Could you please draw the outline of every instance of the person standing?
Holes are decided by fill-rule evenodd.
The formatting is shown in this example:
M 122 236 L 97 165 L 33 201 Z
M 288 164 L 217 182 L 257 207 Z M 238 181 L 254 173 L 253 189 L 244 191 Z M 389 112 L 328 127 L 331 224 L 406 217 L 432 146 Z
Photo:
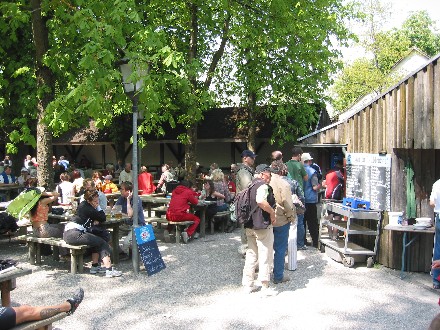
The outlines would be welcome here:
M 292 158 L 286 164 L 288 172 L 288 176 L 292 179 L 300 184 L 300 189 L 303 190 L 303 181 L 305 181 L 309 178 L 301 161 L 301 157 L 303 153 L 302 148 L 298 147 L 294 147 L 292 150 Z M 297 231 L 297 248 L 300 250 L 306 250 L 305 239 L 305 233 L 304 214 L 298 214 Z
M 434 241 L 433 260 L 440 260 L 440 223 L 439 219 L 440 209 L 440 180 L 438 180 L 433 184 L 429 202 L 430 206 L 433 207 L 434 211 L 435 230 Z M 440 289 L 440 278 L 439 280 L 440 272 L 440 268 L 434 266 L 432 270 L 433 284 L 433 289 Z
M 253 179 L 254 172 L 253 168 L 255 161 L 256 155 L 252 151 L 248 150 L 244 150 L 241 154 L 242 164 L 237 165 L 236 174 L 236 191 L 237 193 L 247 188 L 249 184 Z
M 250 206 L 251 210 L 256 209 L 251 216 L 251 220 L 244 224 L 248 247 L 246 252 L 245 263 L 243 270 L 242 284 L 246 293 L 256 292 L 257 288 L 254 284 L 255 282 L 255 271 L 258 263 L 258 280 L 261 284 L 263 294 L 269 296 L 278 294 L 278 293 L 269 287 L 271 269 L 273 264 L 273 253 L 274 237 L 272 225 L 276 221 L 274 208 L 275 206 L 275 199 L 270 185 L 272 168 L 265 164 L 257 165 L 252 187 L 250 189 Z
M 285 171 L 285 164 L 280 160 L 276 160 L 271 163 L 272 175 L 270 182 L 276 202 L 275 215 L 276 220 L 273 225 L 274 243 L 273 247 L 274 251 L 273 282 L 276 284 L 289 281 L 291 279 L 284 275 L 285 256 L 288 244 L 290 224 L 296 222 L 296 210 L 293 202 L 290 185 L 282 176 Z
M 304 216 L 304 220 L 309 230 L 310 235 L 312 239 L 312 243 L 313 247 L 318 248 L 319 229 L 317 211 L 318 196 L 318 192 L 321 186 L 319 182 L 316 170 L 311 166 L 313 159 L 309 153 L 303 153 L 302 156 L 302 160 L 304 163 L 304 167 L 307 173 L 308 179 L 304 183 L 304 188 L 305 204 L 306 210 Z

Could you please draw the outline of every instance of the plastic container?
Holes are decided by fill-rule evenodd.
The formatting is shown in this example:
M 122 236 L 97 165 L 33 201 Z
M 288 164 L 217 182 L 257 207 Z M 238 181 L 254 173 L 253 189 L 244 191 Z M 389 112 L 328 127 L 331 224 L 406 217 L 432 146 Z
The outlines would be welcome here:
M 389 225 L 402 225 L 403 216 L 403 212 L 388 212 L 389 220 Z

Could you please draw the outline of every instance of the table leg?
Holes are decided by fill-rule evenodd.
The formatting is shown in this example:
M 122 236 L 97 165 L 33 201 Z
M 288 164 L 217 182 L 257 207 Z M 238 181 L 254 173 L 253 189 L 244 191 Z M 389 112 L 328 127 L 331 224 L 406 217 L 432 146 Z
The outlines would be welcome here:
M 407 238 L 407 232 L 404 232 L 403 235 L 403 245 L 402 250 L 403 248 L 402 255 L 402 261 L 400 278 L 403 279 L 405 278 L 404 274 L 405 268 L 406 250 L 406 248 L 410 246 L 418 237 L 417 233 L 414 238 L 413 238 L 407 243 L 406 244 Z
M 5 281 L 1 283 L 0 282 L 1 298 L 2 306 L 5 307 L 9 307 L 10 305 L 10 289 L 11 285 L 10 280 L 9 281 Z
M 202 207 L 201 209 L 200 216 L 200 237 L 203 238 L 205 237 L 205 215 L 206 207 Z
M 113 258 L 113 262 L 114 264 L 118 264 L 119 262 L 119 223 L 115 225 L 117 226 L 113 226 L 112 239 Z

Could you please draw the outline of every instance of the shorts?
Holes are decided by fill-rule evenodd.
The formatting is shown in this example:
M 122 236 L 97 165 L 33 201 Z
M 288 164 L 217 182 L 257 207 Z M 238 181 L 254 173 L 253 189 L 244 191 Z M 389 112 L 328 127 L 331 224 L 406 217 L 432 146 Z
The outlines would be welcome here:
M 6 330 L 15 327 L 16 323 L 16 313 L 14 309 L 10 307 L 0 307 L 0 330 Z

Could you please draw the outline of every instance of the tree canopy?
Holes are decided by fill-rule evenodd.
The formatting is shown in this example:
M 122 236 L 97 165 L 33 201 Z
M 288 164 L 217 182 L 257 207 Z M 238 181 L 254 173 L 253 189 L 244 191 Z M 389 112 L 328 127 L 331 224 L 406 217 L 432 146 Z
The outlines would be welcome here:
M 431 19 L 426 11 L 419 11 L 410 15 L 399 29 L 395 28 L 388 31 L 383 31 L 373 28 L 369 30 L 374 32 L 367 40 L 363 40 L 363 44 L 367 50 L 371 52 L 372 57 L 362 57 L 357 59 L 352 63 L 345 65 L 335 80 L 335 82 L 331 89 L 334 95 L 332 104 L 337 113 L 345 110 L 362 97 L 373 92 L 378 95 L 402 78 L 400 75 L 391 73 L 392 69 L 399 60 L 406 56 L 411 48 L 416 48 L 428 56 L 432 56 L 440 51 L 440 33 L 437 32 L 435 22 Z

